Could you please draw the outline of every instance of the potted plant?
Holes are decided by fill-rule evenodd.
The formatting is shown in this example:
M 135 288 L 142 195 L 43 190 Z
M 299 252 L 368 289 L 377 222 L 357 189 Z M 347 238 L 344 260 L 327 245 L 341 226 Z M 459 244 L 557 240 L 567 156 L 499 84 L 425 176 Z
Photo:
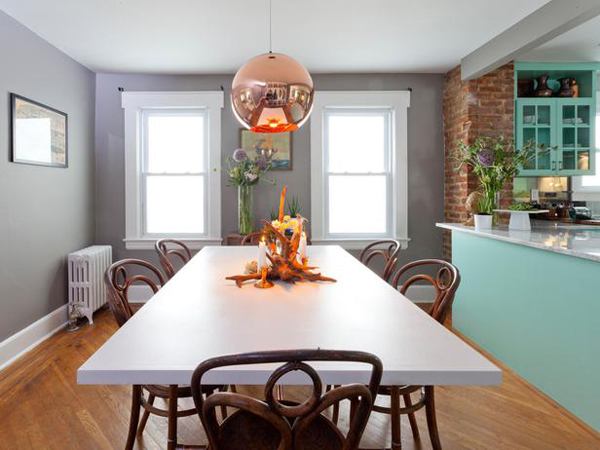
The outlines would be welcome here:
M 240 148 L 235 150 L 232 156 L 227 157 L 228 186 L 238 186 L 238 215 L 239 233 L 243 235 L 250 234 L 253 230 L 253 189 L 256 184 L 263 180 L 268 183 L 275 184 L 275 182 L 264 178 L 265 173 L 268 171 L 272 164 L 272 153 L 259 155 L 254 158 L 250 158 L 245 150 Z
M 287 210 L 287 214 L 283 215 L 283 220 L 279 221 L 279 212 L 276 207 L 272 206 L 269 211 L 270 220 L 273 226 L 280 231 L 287 237 L 291 238 L 298 225 L 296 218 L 301 212 L 301 206 L 297 196 L 292 196 L 292 199 L 287 201 L 286 206 Z M 306 217 L 304 220 L 307 221 Z
M 455 170 L 460 172 L 466 164 L 478 178 L 482 196 L 477 206 L 477 212 L 474 216 L 476 229 L 491 229 L 494 209 L 497 209 L 499 193 L 505 183 L 516 176 L 522 166 L 535 156 L 536 150 L 533 141 L 529 141 L 522 149 L 516 151 L 514 141 L 509 141 L 502 136 L 498 138 L 478 137 L 470 145 L 462 141 L 458 141 L 458 147 L 455 157 L 460 164 Z M 545 145 L 541 145 L 538 150 L 547 151 Z

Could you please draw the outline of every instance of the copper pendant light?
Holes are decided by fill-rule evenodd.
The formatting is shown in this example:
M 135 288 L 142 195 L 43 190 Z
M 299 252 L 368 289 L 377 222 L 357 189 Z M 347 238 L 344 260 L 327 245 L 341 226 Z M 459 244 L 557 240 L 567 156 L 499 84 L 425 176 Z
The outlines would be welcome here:
M 234 114 L 243 126 L 254 132 L 276 133 L 295 130 L 302 126 L 308 118 L 312 110 L 314 91 L 312 79 L 308 71 L 300 64 L 291 57 L 269 51 L 250 60 L 239 69 L 233 80 L 231 97 Z M 269 2 L 269 12 L 271 12 L 271 2 Z

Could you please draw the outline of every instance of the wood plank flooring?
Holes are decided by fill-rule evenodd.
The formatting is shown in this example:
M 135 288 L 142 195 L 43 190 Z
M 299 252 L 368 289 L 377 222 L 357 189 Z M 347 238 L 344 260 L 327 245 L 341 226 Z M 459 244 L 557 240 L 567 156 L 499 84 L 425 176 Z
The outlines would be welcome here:
M 130 388 L 123 386 L 77 386 L 76 381 L 76 369 L 114 333 L 117 327 L 109 312 L 105 310 L 97 313 L 93 326 L 84 325 L 79 331 L 69 333 L 61 331 L 0 373 L 0 449 L 122 449 L 125 443 L 129 416 Z M 503 370 L 505 379 L 500 387 L 449 387 L 436 389 L 436 398 L 439 428 L 444 449 L 503 450 L 532 449 L 537 450 L 600 449 L 600 435 L 496 361 Z M 373 413 L 362 444 L 366 448 L 389 448 L 390 424 L 388 416 Z M 142 438 L 137 441 L 137 449 L 158 449 L 166 447 L 166 419 L 151 417 Z M 420 442 L 413 440 L 407 420 L 402 418 L 403 449 L 431 449 L 424 416 L 421 411 L 417 415 L 422 438 Z M 205 442 L 198 417 L 190 417 L 179 421 L 179 440 L 183 443 L 197 444 Z M 303 394 L 301 388 L 286 388 L 285 395 L 295 399 Z M 347 409 L 343 408 L 341 419 L 347 418 Z

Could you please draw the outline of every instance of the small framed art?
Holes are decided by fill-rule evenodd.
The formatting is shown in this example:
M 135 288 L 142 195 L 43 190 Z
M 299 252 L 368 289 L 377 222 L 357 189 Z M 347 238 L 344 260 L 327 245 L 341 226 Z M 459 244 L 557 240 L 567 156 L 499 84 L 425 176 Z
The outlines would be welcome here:
M 68 118 L 67 114 L 40 103 L 13 93 L 11 97 L 11 128 L 12 132 L 11 147 L 11 162 L 47 166 L 64 168 L 68 167 Z

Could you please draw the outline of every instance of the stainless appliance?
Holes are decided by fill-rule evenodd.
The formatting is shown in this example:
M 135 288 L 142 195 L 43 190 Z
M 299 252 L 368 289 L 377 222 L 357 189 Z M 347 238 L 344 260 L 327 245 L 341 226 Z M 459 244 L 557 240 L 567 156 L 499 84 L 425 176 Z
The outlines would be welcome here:
M 586 206 L 574 206 L 574 208 L 576 212 L 576 219 L 581 220 L 591 220 L 592 218 L 592 212 L 590 208 Z

